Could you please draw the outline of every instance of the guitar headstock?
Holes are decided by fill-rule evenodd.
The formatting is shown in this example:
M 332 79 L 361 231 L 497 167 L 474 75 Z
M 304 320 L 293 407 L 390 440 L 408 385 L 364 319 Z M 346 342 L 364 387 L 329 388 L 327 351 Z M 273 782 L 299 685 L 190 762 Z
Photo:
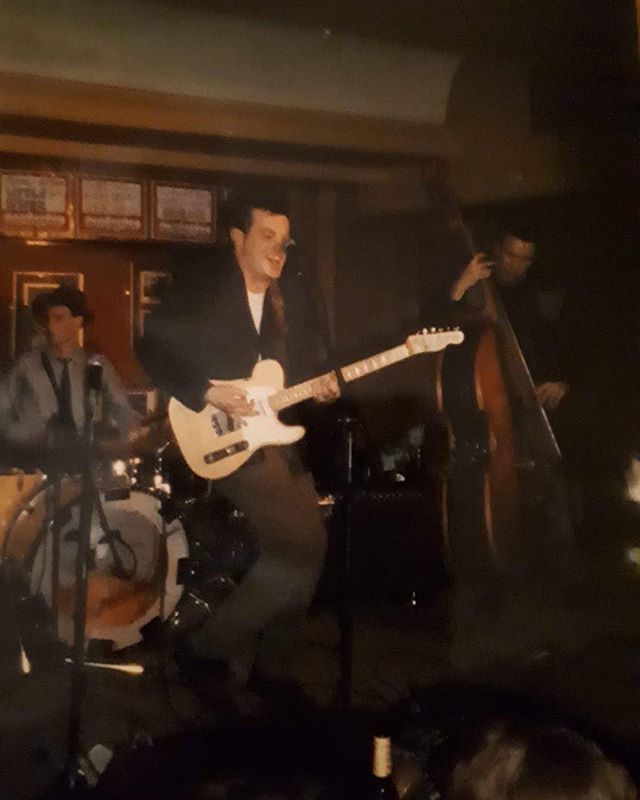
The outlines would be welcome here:
M 436 352 L 443 350 L 448 346 L 460 344 L 464 339 L 464 333 L 458 328 L 424 328 L 419 333 L 409 336 L 406 341 L 406 345 L 411 355 L 423 353 Z

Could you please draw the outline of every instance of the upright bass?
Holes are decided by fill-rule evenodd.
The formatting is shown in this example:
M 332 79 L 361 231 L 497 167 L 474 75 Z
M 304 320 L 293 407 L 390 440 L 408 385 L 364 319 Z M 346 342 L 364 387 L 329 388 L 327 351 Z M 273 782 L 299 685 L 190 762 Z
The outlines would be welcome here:
M 440 374 L 442 411 L 448 421 L 451 444 L 451 461 L 446 484 L 445 530 L 453 574 L 465 580 L 481 580 L 495 573 L 515 579 L 552 579 L 558 571 L 567 572 L 567 558 L 571 558 L 572 533 L 562 475 L 561 454 L 544 409 L 539 405 L 528 367 L 492 279 L 487 277 L 468 290 L 459 302 L 452 301 L 446 288 L 451 321 L 462 328 L 466 342 L 444 357 Z M 446 239 L 453 262 L 463 268 L 477 253 L 471 236 L 458 213 L 447 221 Z

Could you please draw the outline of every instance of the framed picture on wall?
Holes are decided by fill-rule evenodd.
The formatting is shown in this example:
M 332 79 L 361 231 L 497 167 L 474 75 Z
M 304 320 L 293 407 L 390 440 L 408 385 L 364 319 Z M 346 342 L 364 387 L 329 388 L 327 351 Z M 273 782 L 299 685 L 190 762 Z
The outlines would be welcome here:
M 133 239 L 142 239 L 146 237 L 147 226 L 146 181 L 121 178 L 102 178 L 80 175 L 77 179 L 77 238 L 96 239 L 104 238 L 128 240 Z
M 22 284 L 22 292 L 21 305 L 22 305 L 30 309 L 37 297 L 52 291 L 58 288 L 60 284 L 52 283 L 40 283 L 27 281 Z
M 216 237 L 216 190 L 212 187 L 201 187 L 160 182 L 153 181 L 151 185 L 151 235 L 153 239 L 184 241 L 214 242 Z
M 37 239 L 72 238 L 74 233 L 73 204 L 72 198 L 73 180 L 72 175 L 49 173 L 4 171 L 0 172 L 0 231 L 3 235 Z
M 14 271 L 13 276 L 12 307 L 13 313 L 12 338 L 12 358 L 17 358 L 24 352 L 44 342 L 44 332 L 42 326 L 35 320 L 31 310 L 33 303 L 40 295 L 50 292 L 62 285 L 66 285 L 82 290 L 84 286 L 84 277 L 82 273 L 70 272 L 48 272 Z M 82 344 L 82 330 L 80 343 Z
M 171 283 L 172 278 L 171 273 L 166 271 L 142 270 L 139 274 L 139 304 L 143 305 L 159 303 L 161 298 L 162 293 Z
M 161 302 L 163 291 L 172 283 L 172 274 L 165 270 L 149 270 L 139 269 L 132 262 L 130 275 L 131 281 L 131 317 L 134 323 L 132 327 L 132 345 L 135 345 L 135 340 L 144 334 L 146 320 L 152 309 Z
M 138 310 L 137 329 L 136 333 L 138 337 L 143 337 L 145 330 L 145 323 L 148 316 L 151 312 L 151 308 L 142 306 Z

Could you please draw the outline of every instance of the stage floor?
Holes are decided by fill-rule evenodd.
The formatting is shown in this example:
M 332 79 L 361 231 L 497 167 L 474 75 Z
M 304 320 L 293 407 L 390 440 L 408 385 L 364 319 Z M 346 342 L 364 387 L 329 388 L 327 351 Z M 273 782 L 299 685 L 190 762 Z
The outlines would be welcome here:
M 545 617 L 545 609 L 534 604 L 488 622 L 479 609 L 475 626 L 453 633 L 438 605 L 427 608 L 404 606 L 358 606 L 354 608 L 353 707 L 358 710 L 385 711 L 431 687 L 430 697 L 438 698 L 437 686 L 458 687 L 462 696 L 477 687 L 516 694 L 555 711 L 568 720 L 577 719 L 634 753 L 640 749 L 640 581 L 627 580 L 585 584 L 562 614 Z M 125 753 L 135 742 L 216 727 L 216 708 L 206 708 L 186 686 L 170 657 L 163 662 L 158 650 L 142 646 L 122 655 L 128 660 L 144 662 L 148 671 L 141 677 L 90 669 L 88 690 L 83 709 L 82 742 L 85 752 L 99 744 Z M 15 799 L 45 796 L 65 761 L 71 674 L 64 668 L 5 677 L 0 694 L 0 796 Z M 334 608 L 317 608 L 307 621 L 304 644 L 292 657 L 292 672 L 321 709 L 331 709 L 339 679 L 339 631 Z

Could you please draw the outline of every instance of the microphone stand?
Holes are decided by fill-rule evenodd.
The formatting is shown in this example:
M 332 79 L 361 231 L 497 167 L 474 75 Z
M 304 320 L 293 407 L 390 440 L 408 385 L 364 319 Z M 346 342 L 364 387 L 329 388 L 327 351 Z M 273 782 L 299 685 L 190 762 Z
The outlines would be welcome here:
M 82 438 L 78 447 L 78 459 L 82 477 L 78 539 L 75 566 L 75 600 L 73 620 L 73 632 L 71 698 L 69 722 L 67 760 L 64 771 L 64 788 L 72 792 L 79 787 L 82 749 L 80 740 L 82 709 L 87 687 L 87 667 L 110 668 L 106 665 L 86 661 L 86 636 L 88 581 L 91 553 L 91 525 L 94 508 L 97 512 L 106 537 L 112 537 L 113 533 L 108 530 L 96 483 L 95 430 L 96 416 L 102 385 L 102 365 L 90 362 L 87 366 L 86 377 L 85 425 Z M 135 665 L 130 665 L 121 672 L 134 675 L 141 674 L 142 669 Z M 115 556 L 114 563 L 119 570 L 123 566 Z M 112 546 L 114 554 L 116 548 Z
M 50 551 L 51 563 L 49 568 L 50 582 L 50 607 L 46 622 L 53 624 L 53 635 L 57 644 L 60 640 L 59 607 L 61 549 L 61 491 L 63 475 L 71 452 L 76 453 L 78 443 L 72 443 L 69 437 L 69 432 L 62 429 L 58 417 L 54 415 L 48 422 L 45 437 L 45 463 L 47 484 L 45 491 L 45 509 L 44 522 L 31 549 L 33 559 L 42 546 L 45 550 L 45 563 Z M 32 621 L 24 616 L 24 600 L 30 598 L 29 590 L 15 584 L 13 590 L 18 598 L 16 602 L 16 617 L 18 624 L 21 665 L 21 671 L 25 676 L 31 672 L 32 666 L 29 654 L 36 658 L 36 666 L 55 663 L 58 653 L 51 649 L 53 643 L 49 638 L 36 635 L 36 630 Z M 9 546 L 9 534 L 3 542 L 0 560 L 5 562 Z M 33 568 L 33 561 L 27 561 L 27 575 Z
M 60 551 L 61 547 L 60 530 L 60 508 L 61 470 L 56 458 L 56 452 L 61 441 L 60 433 L 55 427 L 50 425 L 47 433 L 49 454 L 49 469 L 51 477 L 51 485 L 47 494 L 46 505 L 46 517 L 52 540 L 51 585 L 51 611 L 55 633 L 58 639 L 60 634 L 59 625 L 59 599 L 60 577 Z
M 71 700 L 68 735 L 68 749 L 64 775 L 65 788 L 73 791 L 78 786 L 81 749 L 80 736 L 82 708 L 87 687 L 86 654 L 86 632 L 89 560 L 91 549 L 91 525 L 95 495 L 93 446 L 94 448 L 94 427 L 96 407 L 96 394 L 101 386 L 90 385 L 95 378 L 88 367 L 86 381 L 85 423 L 83 439 L 79 444 L 79 461 L 82 472 L 82 484 L 77 548 L 75 566 L 75 600 L 73 620 L 73 632 Z
M 351 581 L 352 533 L 351 518 L 351 507 L 353 496 L 353 456 L 354 432 L 357 420 L 346 412 L 337 419 L 341 428 L 344 460 L 343 486 L 338 507 L 338 526 L 340 561 L 340 582 L 338 616 L 339 630 L 339 680 L 337 690 L 337 700 L 342 711 L 349 712 L 351 704 L 353 664 L 353 621 Z

